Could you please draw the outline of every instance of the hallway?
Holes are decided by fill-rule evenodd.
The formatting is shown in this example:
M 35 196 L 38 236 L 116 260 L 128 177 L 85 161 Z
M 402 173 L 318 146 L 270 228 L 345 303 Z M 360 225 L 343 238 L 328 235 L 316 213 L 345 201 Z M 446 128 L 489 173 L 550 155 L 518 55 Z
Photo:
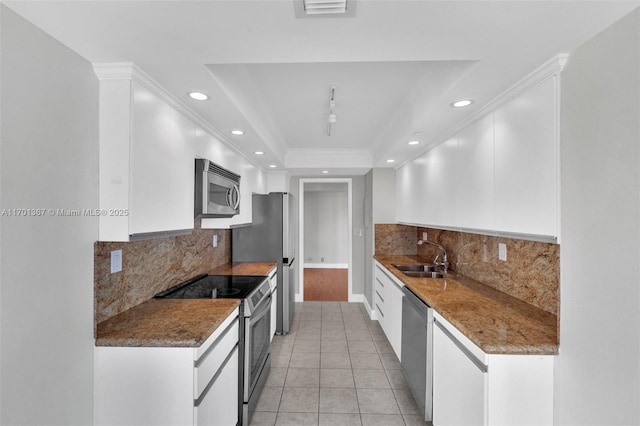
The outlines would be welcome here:
M 377 321 L 370 321 L 362 303 L 334 302 L 297 302 L 292 332 L 285 336 L 275 336 L 272 343 L 272 368 L 251 422 L 251 426 L 268 425 L 339 425 L 343 426 L 362 425 L 425 425 L 408 390 L 400 368 L 400 364 Z

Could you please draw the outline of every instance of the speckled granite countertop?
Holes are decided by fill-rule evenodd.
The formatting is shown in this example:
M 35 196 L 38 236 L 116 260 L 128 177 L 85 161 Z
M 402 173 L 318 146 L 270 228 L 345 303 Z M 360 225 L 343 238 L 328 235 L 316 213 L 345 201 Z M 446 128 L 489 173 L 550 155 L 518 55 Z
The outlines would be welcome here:
M 199 347 L 240 304 L 240 299 L 151 299 L 96 325 L 96 346 L 151 347 Z M 245 262 L 225 264 L 212 270 L 208 274 L 227 275 L 248 275 L 267 276 L 277 265 L 272 262 Z
M 445 279 L 415 278 L 407 276 L 391 265 L 420 263 L 416 256 L 389 256 L 375 255 L 375 259 L 387 268 L 389 272 L 399 279 L 411 290 L 470 339 L 486 353 L 491 354 L 558 354 L 557 320 L 556 316 L 482 284 L 453 272 Z
M 238 263 L 231 263 L 220 266 L 207 273 L 213 275 L 244 275 L 267 276 L 278 265 L 274 262 L 242 262 Z
M 222 323 L 240 304 L 240 299 L 152 299 L 98 324 L 97 331 L 96 346 L 166 347 L 199 347 Z

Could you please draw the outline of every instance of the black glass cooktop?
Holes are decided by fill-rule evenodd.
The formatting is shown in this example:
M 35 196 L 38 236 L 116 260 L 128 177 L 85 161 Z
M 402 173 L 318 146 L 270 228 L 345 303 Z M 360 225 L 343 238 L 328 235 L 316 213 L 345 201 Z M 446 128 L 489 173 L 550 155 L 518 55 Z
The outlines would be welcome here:
M 229 298 L 244 299 L 265 280 L 264 276 L 217 275 L 216 275 L 201 275 L 160 293 L 155 296 L 157 298 L 171 298 L 184 299 L 207 298 Z

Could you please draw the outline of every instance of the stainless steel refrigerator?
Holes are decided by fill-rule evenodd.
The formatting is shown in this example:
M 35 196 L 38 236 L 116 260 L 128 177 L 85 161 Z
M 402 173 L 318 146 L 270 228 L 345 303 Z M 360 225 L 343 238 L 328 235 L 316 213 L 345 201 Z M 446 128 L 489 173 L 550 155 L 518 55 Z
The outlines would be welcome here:
M 288 334 L 293 319 L 295 304 L 295 296 L 297 277 L 295 263 L 295 254 L 297 227 L 293 195 L 289 193 L 275 192 L 267 194 L 252 194 L 252 225 L 232 229 L 232 262 L 253 261 L 270 261 L 277 262 L 277 314 L 276 333 L 283 334 Z

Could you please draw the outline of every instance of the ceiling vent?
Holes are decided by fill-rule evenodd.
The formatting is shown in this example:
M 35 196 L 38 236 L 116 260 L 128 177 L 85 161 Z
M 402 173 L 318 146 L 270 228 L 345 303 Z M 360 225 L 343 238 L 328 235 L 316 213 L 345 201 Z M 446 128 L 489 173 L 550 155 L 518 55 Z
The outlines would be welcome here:
M 355 6 L 356 0 L 294 0 L 294 5 L 295 13 L 297 18 L 326 17 L 353 17 L 355 13 Z

